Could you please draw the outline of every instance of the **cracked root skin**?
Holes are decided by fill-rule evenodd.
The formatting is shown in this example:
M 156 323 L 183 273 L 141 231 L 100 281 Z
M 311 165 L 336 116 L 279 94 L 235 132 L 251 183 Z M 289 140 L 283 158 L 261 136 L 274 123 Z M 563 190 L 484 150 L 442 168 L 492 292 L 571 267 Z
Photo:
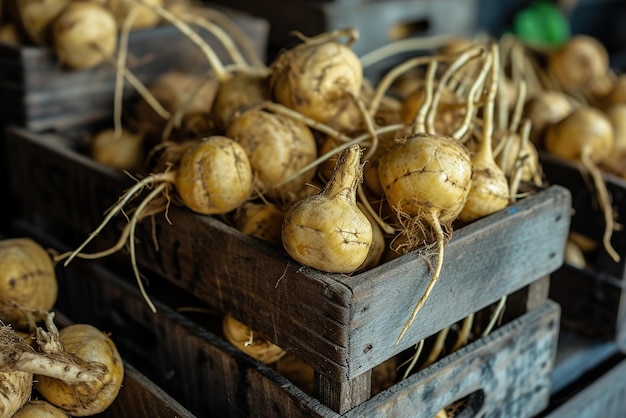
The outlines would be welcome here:
M 362 176 L 362 169 L 360 161 L 360 149 L 357 145 L 348 149 L 341 155 L 332 178 L 321 193 L 303 199 L 292 206 L 286 214 L 282 231 L 282 242 L 287 252 L 295 259 L 303 264 L 326 272 L 343 273 L 350 273 L 356 270 L 367 258 L 373 235 L 372 224 L 356 204 L 356 188 Z
M 418 134 L 392 147 L 389 152 L 382 157 L 379 164 L 379 177 L 387 198 L 391 206 L 410 216 L 417 216 L 434 207 L 437 211 L 436 215 L 442 225 L 454 221 L 466 203 L 472 179 L 472 166 L 469 153 L 463 145 L 451 138 L 422 134 Z
M 326 123 L 336 129 L 349 131 L 361 125 L 361 114 L 350 95 L 359 95 L 363 78 L 363 70 L 359 59 L 348 46 L 335 42 L 326 42 L 319 44 L 302 44 L 278 57 L 273 66 L 273 73 L 271 81 L 272 93 L 276 101 L 320 122 Z

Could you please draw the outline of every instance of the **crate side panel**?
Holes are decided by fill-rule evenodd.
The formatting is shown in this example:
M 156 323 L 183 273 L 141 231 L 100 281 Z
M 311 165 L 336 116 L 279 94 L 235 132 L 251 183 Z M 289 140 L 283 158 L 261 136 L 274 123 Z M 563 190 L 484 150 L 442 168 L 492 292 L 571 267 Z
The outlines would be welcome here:
M 88 158 L 82 157 L 72 149 L 70 140 L 55 134 L 37 134 L 18 127 L 8 127 L 5 138 L 7 158 L 9 156 L 7 163 L 10 168 L 12 188 L 24 210 L 32 212 L 43 212 L 53 220 L 78 231 L 93 231 L 101 222 L 105 213 L 122 193 L 132 184 L 132 180 L 121 173 L 107 168 Z M 109 228 L 109 237 L 113 240 L 115 231 Z M 107 237 L 107 231 L 102 236 Z
M 80 262 L 59 273 L 60 294 L 57 305 L 67 315 L 93 324 L 110 333 L 122 356 L 134 365 L 152 381 L 195 414 L 207 413 L 236 415 L 244 407 L 233 404 L 241 378 L 235 357 L 219 348 L 224 348 L 226 343 L 205 332 L 195 333 L 190 330 L 197 329 L 187 320 L 156 300 L 157 313 L 152 313 L 143 299 L 127 284 L 98 268 L 85 268 Z
M 265 416 L 277 417 L 312 418 L 339 418 L 341 415 L 321 403 L 303 392 L 281 376 L 274 379 L 268 379 L 267 376 L 256 369 L 248 369 L 248 375 L 247 380 L 251 386 L 247 394 L 247 401 L 252 411 L 264 411 Z
M 203 310 L 207 308 L 180 290 L 165 282 L 155 288 L 157 313 L 152 313 L 134 283 L 129 282 L 99 263 L 78 261 L 65 268 L 58 267 L 59 295 L 57 306 L 67 318 L 78 318 L 110 333 L 122 356 L 162 390 L 190 411 L 202 416 L 250 416 L 263 405 L 289 412 L 287 416 L 301 417 L 318 416 L 331 417 L 334 412 L 304 393 L 270 367 L 253 360 L 220 337 L 221 333 L 220 316 L 208 313 L 195 315 L 193 320 L 180 314 L 177 309 Z M 15 230 L 33 237 L 43 245 L 58 250 L 68 249 L 60 241 L 28 222 L 19 220 L 14 225 Z
M 335 376 L 341 375 L 346 366 L 347 327 L 351 292 L 343 285 L 332 278 L 301 266 L 255 239 L 244 235 L 214 218 L 194 214 L 182 208 L 170 207 L 167 216 L 155 216 L 154 223 L 146 222 L 138 227 L 138 259 L 147 269 L 165 276 L 172 282 L 223 312 L 229 312 L 253 328 L 305 358 L 307 362 Z M 104 218 L 103 214 L 131 183 L 121 174 L 103 167 L 69 149 L 67 142 L 53 135 L 46 136 L 29 133 L 19 128 L 12 129 L 7 136 L 8 151 L 14 158 L 9 162 L 13 172 L 13 189 L 26 210 L 39 214 L 83 233 L 85 238 Z M 117 221 L 97 239 L 112 246 L 126 221 L 118 216 Z M 155 236 L 159 247 L 153 244 Z M 202 264 L 196 260 L 208 260 Z
M 215 308 L 231 314 L 279 345 L 292 348 L 296 354 L 301 353 L 306 357 L 314 356 L 306 361 L 338 377 L 338 370 L 347 367 L 345 351 L 348 343 L 347 331 L 349 320 L 351 292 L 339 282 L 315 270 L 302 267 L 281 251 L 270 248 L 261 241 L 244 235 L 214 218 L 200 216 L 180 208 L 171 208 L 168 215 L 170 223 L 162 217 L 155 218 L 156 229 L 146 223 L 139 227 L 139 239 L 150 244 L 138 248 L 138 260 L 142 265 L 169 280 Z M 158 251 L 147 239 L 155 234 L 159 247 Z M 197 263 L 208 258 L 207 262 Z
M 496 330 L 491 334 L 466 346 L 391 388 L 379 394 L 346 414 L 351 417 L 407 417 L 432 418 L 441 409 L 453 402 L 481 391 L 485 398 L 476 416 L 511 418 L 531 417 L 544 409 L 548 402 L 550 391 L 550 378 L 553 367 L 559 323 L 559 306 L 549 301 L 544 306 L 534 310 Z
M 351 322 L 351 376 L 368 369 L 449 325 L 556 270 L 563 263 L 563 250 L 569 226 L 569 193 L 563 188 L 556 186 L 525 199 L 500 212 L 459 229 L 446 247 L 441 275 L 431 294 L 406 335 L 398 345 L 394 343 L 417 301 L 424 291 L 431 274 L 430 267 L 422 255 L 417 252 L 400 257 L 361 275 L 353 276 L 348 282 L 354 289 L 353 318 Z

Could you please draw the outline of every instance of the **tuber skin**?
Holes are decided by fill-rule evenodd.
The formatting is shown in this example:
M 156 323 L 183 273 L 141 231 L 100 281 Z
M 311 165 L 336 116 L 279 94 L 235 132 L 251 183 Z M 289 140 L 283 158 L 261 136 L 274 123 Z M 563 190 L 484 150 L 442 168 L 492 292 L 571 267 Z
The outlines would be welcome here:
M 223 136 L 213 136 L 192 147 L 183 154 L 174 180 L 176 189 L 182 201 L 187 207 L 196 212 L 207 215 L 228 213 L 241 205 L 250 197 L 252 189 L 253 171 L 248 157 L 243 147 L 233 140 Z
M 306 125 L 287 116 L 268 112 L 261 110 L 251 109 L 233 118 L 225 134 L 240 144 L 246 152 L 256 176 L 255 180 L 257 189 L 266 197 L 280 203 L 285 202 L 292 203 L 292 196 L 296 196 L 306 183 L 312 180 L 315 173 L 314 169 L 309 170 L 285 183 L 284 181 L 316 159 L 317 155 L 317 145 L 312 132 Z
M 68 418 L 67 412 L 55 406 L 44 400 L 38 399 L 30 400 L 11 418 Z
M 232 344 L 240 350 L 255 359 L 265 364 L 271 364 L 276 362 L 287 353 L 278 346 L 270 342 L 264 338 L 257 335 L 247 326 L 230 315 L 225 315 L 223 321 L 223 332 L 226 339 Z
M 568 92 L 574 92 L 579 91 L 586 95 L 596 95 L 608 91 L 612 86 L 608 76 L 609 62 L 609 55 L 603 44 L 593 37 L 585 35 L 576 35 L 571 38 L 560 48 L 551 55 L 548 60 L 548 68 L 563 89 Z
M 51 45 L 51 27 L 53 22 L 62 12 L 70 2 L 70 0 L 15 0 L 15 16 L 19 22 L 19 26 L 26 34 L 29 41 L 38 46 L 47 46 Z
M 112 13 L 104 6 L 98 3 L 89 1 L 77 1 L 69 4 L 53 23 L 52 30 L 53 44 L 58 60 L 72 69 L 88 69 L 96 66 L 113 56 L 117 47 L 118 26 Z
M 392 207 L 410 216 L 422 216 L 427 212 L 432 213 L 441 224 L 448 224 L 454 221 L 466 203 L 472 176 L 470 155 L 466 148 L 459 142 L 448 137 L 418 134 L 400 141 L 381 157 L 379 168 L 379 176 L 387 199 Z
M 212 108 L 211 115 L 217 129 L 224 130 L 230 125 L 233 118 L 254 106 L 261 103 L 267 99 L 269 82 L 267 76 L 261 76 L 243 73 L 237 73 L 230 78 L 221 82 L 217 90 Z
M 97 133 L 90 143 L 90 152 L 93 159 L 103 165 L 114 169 L 135 172 L 140 170 L 142 166 L 144 158 L 143 148 L 144 138 L 142 134 L 124 129 L 118 134 L 114 128 L 105 129 Z
M 542 145 L 546 127 L 550 125 L 558 122 L 570 114 L 574 109 L 571 99 L 564 93 L 559 91 L 545 91 L 531 98 L 525 103 L 523 112 L 525 117 L 529 119 L 532 123 L 530 138 L 533 143 L 537 145 Z
M 22 329 L 33 325 L 27 311 L 50 310 L 56 302 L 58 291 L 58 285 L 53 263 L 51 258 L 44 248 L 35 241 L 29 238 L 14 238 L 10 239 L 0 240 L 0 302 L 0 320 L 5 324 L 10 324 L 17 329 Z
M 144 99 L 138 101 L 134 110 L 137 116 L 138 131 L 145 132 L 149 139 L 152 146 L 158 144 L 165 140 L 179 141 L 181 142 L 197 136 L 203 137 L 214 133 L 213 123 L 210 116 L 220 81 L 209 75 L 192 74 L 176 71 L 170 71 L 158 77 L 149 84 L 148 91 L 167 113 L 163 114 L 156 112 L 149 102 Z
M 118 26 L 121 27 L 126 17 L 133 13 L 135 14 L 131 27 L 133 30 L 153 28 L 161 23 L 161 17 L 159 15 L 146 6 L 141 4 L 134 0 L 105 0 L 109 10 L 111 10 L 116 19 Z M 158 6 L 163 6 L 162 0 L 145 0 L 147 3 Z
M 306 116 L 342 131 L 354 131 L 362 126 L 362 117 L 353 97 L 358 97 L 361 90 L 363 79 L 363 70 L 359 58 L 348 46 L 332 40 L 314 39 L 309 40 L 282 54 L 275 60 L 271 67 L 270 92 L 275 101 L 301 113 Z
M 328 272 L 341 273 L 351 273 L 361 266 L 367 257 L 372 240 L 372 226 L 366 215 L 356 206 L 356 194 L 358 185 L 362 178 L 361 151 L 359 145 L 352 145 L 341 154 L 332 177 L 321 192 L 298 201 L 289 208 L 285 216 L 282 229 L 282 240 L 284 248 L 294 259 L 307 266 Z
M 267 203 L 246 202 L 237 210 L 234 216 L 234 224 L 237 230 L 245 234 L 261 239 L 278 248 L 282 247 L 281 235 L 282 225 L 284 218 L 284 213 L 275 206 Z

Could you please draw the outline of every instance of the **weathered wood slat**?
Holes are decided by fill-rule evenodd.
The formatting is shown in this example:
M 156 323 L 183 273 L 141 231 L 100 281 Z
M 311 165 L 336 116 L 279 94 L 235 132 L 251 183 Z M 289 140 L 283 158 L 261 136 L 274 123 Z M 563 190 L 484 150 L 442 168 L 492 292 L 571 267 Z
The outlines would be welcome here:
M 306 362 L 335 381 L 346 381 L 353 379 L 420 340 L 546 275 L 561 265 L 565 240 L 569 225 L 569 192 L 556 186 L 521 201 L 507 209 L 456 231 L 447 248 L 442 275 L 429 300 L 401 344 L 393 344 L 429 276 L 429 262 L 416 254 L 410 254 L 358 275 L 325 274 L 317 270 L 301 266 L 286 255 L 258 240 L 244 235 L 216 218 L 197 215 L 183 208 L 170 207 L 167 218 L 156 215 L 154 223 L 144 222 L 139 228 L 138 258 L 144 267 L 157 273 L 219 311 L 229 312 L 276 343 L 298 354 Z M 14 189 L 26 210 L 85 233 L 91 232 L 100 221 L 100 214 L 113 203 L 128 184 L 127 179 L 117 186 L 117 192 L 106 195 L 124 177 L 119 173 L 96 166 L 89 158 L 58 146 L 64 141 L 31 134 L 19 129 L 11 129 L 7 136 L 8 152 L 17 163 L 12 164 Z M 159 242 L 158 250 L 151 244 L 154 236 Z
M 432 418 L 439 410 L 455 401 L 476 393 L 481 393 L 485 398 L 476 416 L 503 417 L 532 417 L 547 406 L 550 389 L 550 374 L 553 366 L 560 315 L 558 305 L 550 302 L 530 312 L 495 331 L 490 335 L 470 344 L 442 359 L 435 365 L 423 370 L 347 413 L 351 417 L 367 417 L 412 416 L 418 418 Z M 376 402 L 383 396 L 388 402 Z
M 63 129 L 81 124 L 86 125 L 113 115 L 113 92 L 115 84 L 116 72 L 111 63 L 103 63 L 91 69 L 79 71 L 63 68 L 56 59 L 53 52 L 46 48 L 17 46 L 3 43 L 0 47 L 0 94 L 5 99 L 0 106 L 0 124 L 14 123 L 38 131 L 52 128 Z M 126 67 L 145 85 L 167 71 L 179 70 L 194 73 L 204 73 L 210 70 L 207 60 L 198 47 L 176 28 L 170 25 L 163 25 L 155 28 L 131 31 L 129 38 Z M 269 28 L 265 20 L 243 13 L 218 7 L 239 29 L 248 39 L 260 59 L 265 58 Z M 213 48 L 216 54 L 225 64 L 232 63 L 230 56 L 224 47 L 213 35 L 199 28 L 196 32 Z M 126 100 L 139 97 L 134 88 L 126 82 L 124 93 Z
M 406 35 L 428 35 L 449 33 L 468 34 L 474 33 L 477 5 L 476 1 L 432 0 L 410 1 L 406 0 L 334 1 L 299 1 L 271 0 L 261 3 L 242 0 L 215 0 L 215 2 L 235 9 L 242 10 L 267 19 L 271 26 L 270 40 L 280 46 L 287 45 L 293 42 L 292 31 L 297 30 L 308 36 L 313 36 L 322 32 L 346 28 L 356 28 L 360 33 L 359 39 L 352 47 L 360 55 L 395 40 L 393 29 L 396 25 L 415 23 L 417 27 L 407 31 Z M 378 30 L 369 30 L 375 24 Z M 417 26 L 418 22 L 425 22 L 421 27 Z
M 558 268 L 562 263 L 562 251 L 569 224 L 568 218 L 569 198 L 562 188 L 554 188 L 523 200 L 509 208 L 455 231 L 452 239 L 445 250 L 443 268 L 439 280 L 406 336 L 397 346 L 393 344 L 418 299 L 424 291 L 430 276 L 429 265 L 417 254 L 409 254 L 362 274 L 346 279 L 347 284 L 353 288 L 354 296 L 351 337 L 352 354 L 351 359 L 351 373 L 355 374 L 359 368 L 367 369 L 366 362 L 373 358 L 379 362 L 416 342 L 465 317 L 469 312 L 476 311 L 525 286 Z M 367 349 L 367 356 L 361 353 Z
M 563 322 L 558 336 L 557 352 L 554 368 L 552 375 L 552 387 L 551 392 L 555 399 L 550 403 L 552 404 L 560 398 L 558 393 L 567 391 L 567 386 L 571 387 L 577 381 L 581 380 L 582 376 L 598 368 L 609 359 L 614 356 L 619 352 L 618 346 L 612 341 L 604 341 L 586 337 L 577 332 L 569 330 L 563 327 Z

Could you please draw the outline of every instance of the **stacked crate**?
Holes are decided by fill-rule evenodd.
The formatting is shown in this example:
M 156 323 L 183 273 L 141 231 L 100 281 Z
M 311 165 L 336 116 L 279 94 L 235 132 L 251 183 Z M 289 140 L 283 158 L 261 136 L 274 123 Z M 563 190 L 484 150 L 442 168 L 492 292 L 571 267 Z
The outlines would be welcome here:
M 0 42 L 0 95 L 3 99 L 0 105 L 0 140 L 8 124 L 24 127 L 34 132 L 61 131 L 72 127 L 90 125 L 109 125 L 113 124 L 114 98 L 114 89 L 116 81 L 116 71 L 112 64 L 105 62 L 92 69 L 77 71 L 63 67 L 49 49 L 43 47 L 18 45 Z M 176 70 L 199 74 L 209 71 L 209 64 L 196 44 L 171 25 L 162 25 L 150 29 L 134 30 L 129 34 L 127 59 L 124 66 L 145 86 L 165 72 Z M 213 6 L 226 15 L 235 25 L 261 59 L 266 57 L 269 29 L 267 21 L 247 14 L 218 6 Z M 221 43 L 214 36 L 203 30 L 197 30 L 198 35 L 214 49 L 218 57 L 227 64 L 233 61 Z M 15 215 L 18 209 L 15 205 L 2 205 L 0 227 L 6 227 L 6 220 Z M 124 102 L 129 103 L 139 97 L 138 92 L 126 81 L 123 91 Z M 8 174 L 4 165 L 0 170 L 0 190 L 10 196 L 8 185 Z M 0 147 L 0 157 L 4 153 Z
M 136 250 L 141 271 L 150 277 L 148 292 L 156 303 L 157 313 L 153 315 L 131 281 L 126 253 L 100 262 L 74 261 L 67 267 L 58 266 L 63 290 L 58 308 L 110 330 L 126 357 L 192 414 L 243 416 L 259 413 L 271 416 L 412 416 L 432 418 L 440 409 L 462 400 L 467 407 L 466 414 L 519 418 L 532 417 L 548 405 L 561 309 L 548 299 L 547 276 L 561 266 L 569 223 L 570 193 L 556 185 L 526 198 L 497 213 L 456 230 L 445 251 L 444 267 L 436 287 L 399 345 L 394 343 L 431 275 L 431 262 L 416 251 L 354 276 L 324 273 L 298 264 L 286 254 L 232 228 L 217 217 L 202 216 L 177 206 L 138 225 Z M 12 223 L 15 234 L 27 231 L 57 250 L 74 249 L 101 221 L 105 212 L 134 181 L 123 173 L 102 166 L 79 152 L 77 145 L 89 130 L 88 124 L 69 121 L 76 107 L 53 114 L 53 131 L 46 131 L 49 112 L 37 108 L 55 95 L 37 85 L 50 66 L 27 72 L 23 64 L 39 66 L 21 49 L 10 59 L 24 79 L 15 76 L 25 108 L 10 117 L 23 126 L 8 126 L 4 140 L 12 192 L 20 209 L 20 221 Z M 470 32 L 474 2 L 444 1 L 349 1 L 281 3 L 281 8 L 262 3 L 262 10 L 279 14 L 278 19 L 311 33 L 349 26 L 359 30 L 362 38 L 355 51 L 363 53 L 410 34 L 410 28 L 429 28 L 421 35 L 442 33 L 452 27 L 456 33 Z M 413 350 L 416 344 L 507 297 L 507 318 L 502 326 L 373 396 L 372 390 L 373 369 L 390 359 Z M 175 310 L 182 304 L 195 303 L 220 315 L 230 314 L 314 369 L 311 393 L 307 393 L 271 368 L 250 359 L 220 337 L 212 325 L 195 323 Z M 104 229 L 88 250 L 103 249 L 115 243 L 126 220 L 121 216 Z M 312 26 L 279 16 L 283 12 L 302 17 Z M 372 24 L 385 25 L 385 30 L 368 31 Z M 91 122 L 92 117 L 83 112 L 78 119 Z M 31 95 L 33 85 L 44 93 Z M 59 106 L 71 104 L 65 95 Z
M 603 213 L 598 202 L 595 189 L 586 170 L 582 165 L 564 160 L 546 153 L 541 153 L 541 160 L 547 181 L 565 187 L 572 193 L 571 231 L 595 243 L 594 249 L 586 254 L 586 267 L 575 266 L 567 262 L 551 275 L 550 298 L 561 305 L 562 313 L 562 327 L 554 373 L 554 384 L 551 405 L 545 415 L 553 418 L 570 416 L 571 411 L 583 412 L 591 417 L 602 416 L 619 416 L 614 413 L 623 410 L 623 398 L 624 350 L 626 346 L 626 296 L 624 282 L 625 276 L 626 235 L 623 228 L 616 228 L 610 242 L 622 259 L 618 262 L 613 260 L 602 245 L 605 222 Z M 620 225 L 626 218 L 626 181 L 610 174 L 604 174 L 605 182 L 611 198 L 615 217 Z
M 0 42 L 0 93 L 4 99 L 0 105 L 0 125 L 12 124 L 22 126 L 37 132 L 49 130 L 64 130 L 72 127 L 105 121 L 111 124 L 113 112 L 113 93 L 116 81 L 116 70 L 111 63 L 105 62 L 93 68 L 79 71 L 65 68 L 59 63 L 51 50 L 41 47 L 6 44 Z M 145 86 L 164 73 L 172 71 L 183 71 L 196 74 L 207 73 L 210 69 L 207 60 L 198 47 L 177 28 L 166 24 L 148 29 L 134 30 L 129 33 L 126 67 Z M 246 36 L 261 59 L 265 58 L 269 27 L 265 20 L 229 10 L 227 15 Z M 233 63 L 224 46 L 207 31 L 197 30 L 198 35 L 212 47 L 219 58 L 226 64 Z M 124 87 L 124 97 L 126 101 L 139 97 L 137 91 L 127 82 Z
M 0 175 L 0 189 L 5 199 L 0 212 L 0 233 L 4 239 L 10 234 L 16 220 L 22 216 L 21 203 L 9 183 L 14 177 L 6 163 L 12 160 L 18 165 L 24 164 L 6 148 L 5 132 L 15 125 L 36 136 L 42 132 L 58 132 L 79 127 L 111 125 L 113 117 L 113 107 L 116 72 L 112 65 L 106 62 L 88 70 L 71 70 L 61 66 L 52 52 L 42 47 L 0 43 L 0 96 L 4 99 L 0 108 L 0 131 L 2 168 Z M 208 63 L 198 47 L 177 29 L 167 24 L 150 29 L 135 30 L 130 33 L 126 66 L 140 82 L 146 85 L 164 73 L 177 70 L 200 74 L 209 71 Z M 145 369 L 139 370 L 127 356 L 123 355 L 125 366 L 125 374 L 122 388 L 113 404 L 98 416 L 107 417 L 170 417 L 189 418 L 195 416 L 147 376 Z M 264 59 L 266 53 L 268 26 L 266 20 L 218 7 L 235 25 L 238 34 L 243 34 L 260 58 Z M 60 327 L 78 321 L 89 323 L 89 315 L 57 306 L 56 322 Z M 215 49 L 216 54 L 228 64 L 230 56 L 220 42 L 210 34 L 200 31 L 199 36 Z M 140 95 L 127 82 L 123 91 L 124 100 L 129 103 Z M 27 234 L 42 243 L 45 238 L 41 228 L 36 227 Z M 39 164 L 27 166 L 28 176 L 36 175 Z M 58 184 L 67 180 L 56 177 L 50 184 Z M 59 295 L 62 301 L 71 296 Z
M 217 218 L 198 215 L 180 207 L 170 206 L 167 217 L 160 215 L 138 226 L 137 256 L 143 272 L 155 274 L 147 293 L 162 278 L 217 312 L 228 313 L 314 368 L 314 394 L 306 395 L 275 376 L 270 379 L 256 369 L 245 375 L 247 380 L 238 399 L 244 399 L 249 410 L 269 411 L 269 415 L 334 416 L 374 416 L 381 413 L 431 417 L 445 406 L 467 397 L 482 405 L 480 411 L 492 416 L 531 417 L 547 405 L 559 323 L 559 308 L 547 300 L 546 276 L 562 265 L 564 244 L 569 226 L 570 194 L 563 188 L 555 186 L 524 199 L 502 211 L 458 229 L 447 246 L 442 274 L 430 297 L 400 344 L 393 344 L 416 301 L 423 292 L 430 273 L 429 262 L 413 252 L 354 276 L 324 273 L 298 264 L 285 254 L 252 237 L 243 235 Z M 97 227 L 104 212 L 133 181 L 122 173 L 103 167 L 72 149 L 71 135 L 36 134 L 15 127 L 7 132 L 7 148 L 17 163 L 12 164 L 13 187 L 30 222 L 76 245 Z M 489 335 L 474 342 L 371 398 L 371 369 L 469 315 L 498 301 L 504 296 L 511 296 L 507 311 L 516 317 Z M 113 244 L 125 222 L 122 218 L 94 240 L 104 247 Z M 201 385 L 228 405 L 229 385 Z M 132 318 L 146 318 L 152 315 L 144 301 L 136 301 L 143 313 L 127 314 Z M 195 339 L 176 337 L 174 342 L 153 339 L 164 344 L 194 344 Z M 181 374 L 194 373 L 202 364 L 181 365 Z M 169 353 L 162 358 L 189 361 L 189 356 Z M 199 401 L 187 398 L 185 406 Z M 228 379 L 230 386 L 241 381 Z

